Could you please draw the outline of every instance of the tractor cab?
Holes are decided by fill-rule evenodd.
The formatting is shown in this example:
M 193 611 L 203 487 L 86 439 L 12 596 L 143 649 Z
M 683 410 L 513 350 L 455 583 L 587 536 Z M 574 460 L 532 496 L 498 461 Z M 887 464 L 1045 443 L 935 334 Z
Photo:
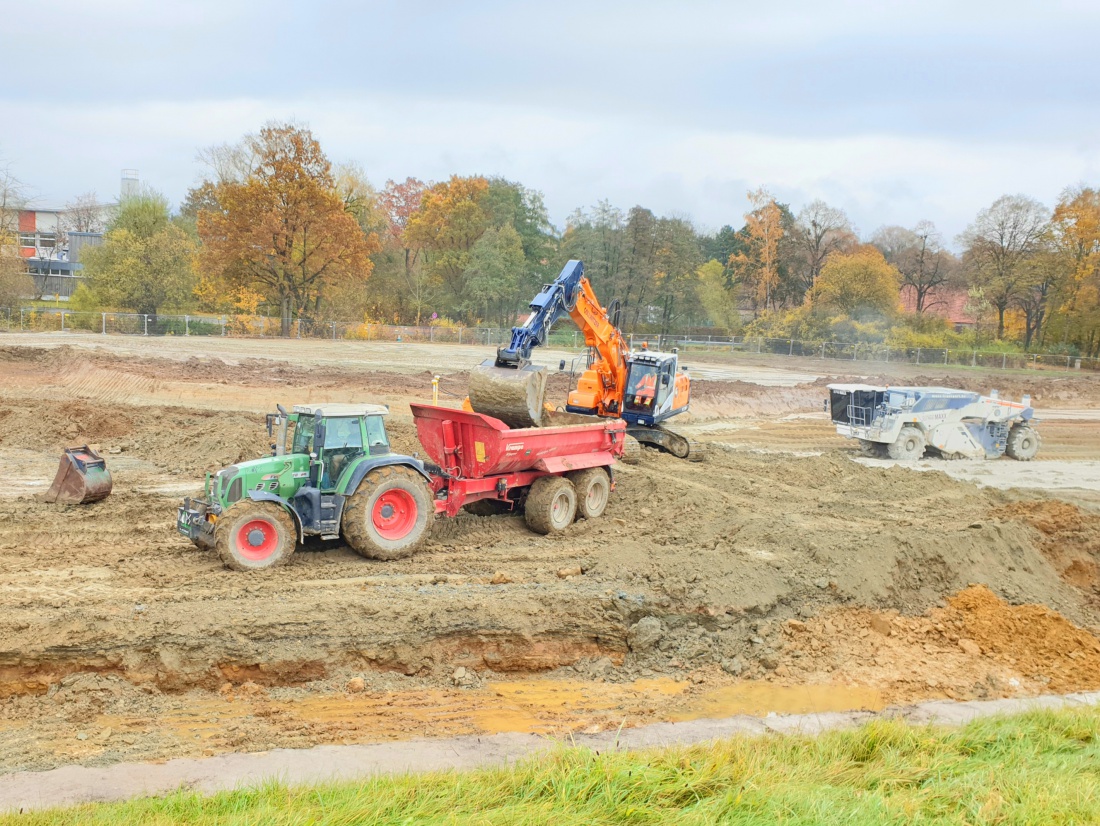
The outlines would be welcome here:
M 359 457 L 387 455 L 390 451 L 383 418 L 389 412 L 385 406 L 366 404 L 329 404 L 325 405 L 297 405 L 289 415 L 273 414 L 268 423 L 273 432 L 278 429 L 277 440 L 274 444 L 275 455 L 309 456 L 309 483 L 323 491 L 334 491 L 345 472 Z

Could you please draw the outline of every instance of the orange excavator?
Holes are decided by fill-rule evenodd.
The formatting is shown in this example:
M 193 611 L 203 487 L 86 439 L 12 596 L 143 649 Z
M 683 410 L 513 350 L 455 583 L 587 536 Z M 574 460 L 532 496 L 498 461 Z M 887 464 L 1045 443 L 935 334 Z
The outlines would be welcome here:
M 690 378 L 685 368 L 678 368 L 678 354 L 644 350 L 632 353 L 618 327 L 618 301 L 605 310 L 597 298 L 579 260 L 568 261 L 557 279 L 544 287 L 530 304 L 531 314 L 523 325 L 512 329 L 510 344 L 498 349 L 495 359 L 486 360 L 470 374 L 469 403 L 472 410 L 503 420 L 512 427 L 538 427 L 544 417 L 546 370 L 530 364 L 531 349 L 544 344 L 554 323 L 567 314 L 584 334 L 590 360 L 575 389 L 569 393 L 566 409 L 569 413 L 626 420 L 628 433 L 640 441 L 682 458 L 703 459 L 703 446 L 668 428 L 664 422 L 690 409 Z

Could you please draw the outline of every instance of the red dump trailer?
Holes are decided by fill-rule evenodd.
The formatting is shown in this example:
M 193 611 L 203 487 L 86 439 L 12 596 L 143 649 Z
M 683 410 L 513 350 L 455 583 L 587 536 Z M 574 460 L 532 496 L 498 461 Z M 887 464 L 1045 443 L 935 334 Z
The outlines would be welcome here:
M 411 404 L 418 437 L 434 467 L 428 465 L 436 512 L 454 516 L 465 506 L 478 513 L 511 510 L 522 500 L 528 525 L 538 533 L 548 533 L 567 527 L 576 517 L 595 518 L 603 514 L 613 485 L 611 467 L 622 454 L 626 436 L 625 423 L 620 420 L 600 420 L 587 424 L 541 428 L 510 429 L 504 422 L 486 415 L 431 405 Z

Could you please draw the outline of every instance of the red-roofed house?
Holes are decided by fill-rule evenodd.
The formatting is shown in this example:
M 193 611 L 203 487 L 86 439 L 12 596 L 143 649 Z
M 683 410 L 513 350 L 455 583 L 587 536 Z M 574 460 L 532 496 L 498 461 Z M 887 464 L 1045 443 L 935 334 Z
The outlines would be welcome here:
M 975 327 L 977 320 L 965 310 L 970 299 L 966 290 L 941 286 L 932 289 L 925 296 L 923 310 L 925 314 L 947 319 L 957 332 Z M 901 288 L 900 295 L 902 308 L 907 313 L 916 313 L 916 291 L 908 284 Z

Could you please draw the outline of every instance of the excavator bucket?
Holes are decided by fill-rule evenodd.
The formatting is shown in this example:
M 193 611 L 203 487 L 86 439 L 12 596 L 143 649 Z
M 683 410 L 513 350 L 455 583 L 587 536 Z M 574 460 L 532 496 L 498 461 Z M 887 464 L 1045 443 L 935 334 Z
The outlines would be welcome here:
M 67 448 L 62 456 L 57 473 L 52 484 L 45 495 L 45 502 L 64 504 L 82 504 L 98 501 L 108 496 L 112 490 L 112 478 L 106 467 L 106 461 L 96 452 L 86 445 L 78 448 Z
M 545 368 L 528 365 L 518 369 L 505 367 L 496 367 L 494 359 L 488 359 L 471 370 L 468 389 L 470 405 L 473 411 L 499 419 L 512 428 L 527 428 L 540 426 L 543 417 L 547 375 Z

